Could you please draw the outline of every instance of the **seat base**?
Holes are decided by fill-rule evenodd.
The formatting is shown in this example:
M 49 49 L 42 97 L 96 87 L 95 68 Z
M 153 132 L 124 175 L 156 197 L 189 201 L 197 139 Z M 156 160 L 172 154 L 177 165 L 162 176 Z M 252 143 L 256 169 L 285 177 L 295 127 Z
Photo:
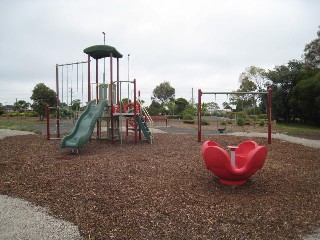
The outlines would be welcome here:
M 222 184 L 229 185 L 242 185 L 246 183 L 248 181 L 246 180 L 239 180 L 235 181 L 229 180 L 220 179 L 220 183 Z

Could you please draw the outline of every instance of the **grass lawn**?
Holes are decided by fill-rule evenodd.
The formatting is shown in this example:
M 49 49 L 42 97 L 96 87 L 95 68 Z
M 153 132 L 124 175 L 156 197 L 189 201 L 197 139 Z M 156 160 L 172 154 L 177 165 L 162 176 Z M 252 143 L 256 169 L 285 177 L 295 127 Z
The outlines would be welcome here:
M 309 139 L 320 139 L 320 128 L 318 127 L 304 125 L 298 124 L 291 124 L 277 123 L 277 127 L 279 130 L 280 128 L 282 132 L 288 135 L 300 137 L 303 137 Z
M 37 120 L 37 121 L 33 119 L 31 120 L 22 120 L 19 118 L 10 118 L 9 120 L 6 118 L 0 118 L 0 129 L 7 129 L 23 131 L 36 132 L 37 128 L 37 125 L 42 124 L 46 124 L 46 122 L 45 121 L 41 122 Z

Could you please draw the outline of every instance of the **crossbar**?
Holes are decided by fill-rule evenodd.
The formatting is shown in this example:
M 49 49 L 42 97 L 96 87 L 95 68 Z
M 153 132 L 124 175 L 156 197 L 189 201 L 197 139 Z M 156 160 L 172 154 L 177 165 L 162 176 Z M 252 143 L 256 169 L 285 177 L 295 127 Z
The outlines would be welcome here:
M 262 92 L 200 92 L 203 94 L 226 94 L 230 95 L 234 94 L 237 95 L 252 94 L 256 94 L 254 95 L 261 94 L 268 94 L 268 92 L 264 91 Z
M 88 61 L 82 61 L 80 62 L 71 63 L 61 64 L 56 64 L 56 66 L 61 67 L 62 66 L 66 66 L 79 64 L 88 63 Z

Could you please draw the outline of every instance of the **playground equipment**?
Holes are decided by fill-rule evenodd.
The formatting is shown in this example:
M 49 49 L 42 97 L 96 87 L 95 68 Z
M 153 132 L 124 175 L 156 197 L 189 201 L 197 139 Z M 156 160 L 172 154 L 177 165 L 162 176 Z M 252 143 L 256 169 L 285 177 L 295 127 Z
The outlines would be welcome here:
M 242 185 L 263 166 L 267 155 L 267 148 L 264 146 L 260 146 L 253 141 L 247 141 L 243 142 L 237 146 L 228 146 L 232 152 L 230 156 L 227 151 L 221 148 L 219 144 L 213 141 L 205 141 L 202 147 L 201 153 L 206 167 L 208 169 L 219 178 L 222 184 L 231 185 Z
M 268 118 L 268 144 L 271 144 L 271 123 L 272 103 L 272 90 L 271 88 L 267 88 L 269 89 L 265 92 L 202 92 L 201 89 L 198 89 L 198 142 L 201 142 L 201 137 L 202 133 L 201 124 L 202 118 L 201 114 L 202 102 L 202 95 L 207 94 L 213 94 L 215 95 L 220 94 L 224 94 L 229 95 L 227 94 L 242 95 L 249 94 L 254 95 L 267 94 L 268 98 L 267 114 Z M 218 128 L 219 132 L 221 131 Z
M 136 80 L 130 81 L 119 81 L 119 58 L 122 58 L 122 54 L 118 52 L 115 48 L 107 45 L 94 45 L 83 50 L 88 56 L 88 61 L 83 63 L 87 63 L 88 67 L 88 79 L 87 90 L 88 104 L 86 109 L 79 117 L 72 133 L 62 139 L 61 143 L 61 147 L 69 147 L 77 150 L 85 144 L 90 139 L 96 125 L 97 138 L 102 140 L 102 130 L 101 126 L 103 121 L 106 121 L 107 129 L 107 139 L 113 142 L 120 139 L 122 144 L 121 123 L 122 117 L 126 118 L 126 122 L 131 122 L 134 132 L 134 141 L 137 145 L 138 135 L 141 141 L 141 130 L 149 143 L 153 143 L 153 136 L 146 123 L 144 118 L 148 115 L 146 111 L 142 106 L 137 96 L 136 85 Z M 98 59 L 110 57 L 110 83 L 99 83 L 98 74 Z M 121 83 L 128 83 L 128 94 L 129 92 L 129 84 L 133 84 L 133 100 L 127 104 L 123 104 L 121 100 Z M 91 71 L 90 67 L 91 63 L 91 57 L 96 60 L 96 68 L 95 66 L 96 80 L 94 84 L 91 81 Z M 56 68 L 57 102 L 60 103 L 59 92 L 59 74 L 58 67 L 63 65 L 56 64 Z M 60 125 L 59 105 L 57 108 L 57 131 L 58 139 L 60 136 Z M 113 58 L 116 58 L 116 81 L 113 80 Z M 96 99 L 91 101 L 91 96 L 93 95 L 91 85 L 95 84 L 95 93 Z M 78 68 L 77 66 L 77 89 L 78 87 Z M 126 124 L 128 135 L 129 124 Z M 148 123 L 152 123 L 152 119 L 148 119 Z M 127 100 L 130 101 L 128 96 Z
M 101 116 L 105 107 L 106 107 L 108 103 L 106 100 L 101 100 L 98 105 L 95 100 L 93 100 L 88 103 L 88 105 L 86 109 L 80 116 L 75 127 L 72 132 L 72 133 L 64 137 L 61 142 L 61 148 L 70 147 L 74 150 L 75 148 L 77 152 L 84 144 L 90 139 L 96 123 Z

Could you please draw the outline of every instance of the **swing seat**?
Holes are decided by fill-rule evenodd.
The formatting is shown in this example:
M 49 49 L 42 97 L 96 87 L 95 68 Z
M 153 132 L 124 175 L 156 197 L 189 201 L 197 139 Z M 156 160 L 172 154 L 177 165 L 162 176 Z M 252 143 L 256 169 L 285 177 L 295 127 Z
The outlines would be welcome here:
M 253 141 L 249 141 L 239 144 L 236 150 L 235 155 L 236 165 L 234 168 L 231 164 L 230 156 L 227 151 L 221 148 L 219 144 L 213 141 L 205 141 L 202 147 L 202 157 L 204 161 L 205 167 L 209 170 L 220 179 L 220 183 L 228 185 L 241 185 L 243 184 L 260 169 L 261 169 L 265 161 L 267 154 L 267 148 L 264 146 L 260 146 Z

